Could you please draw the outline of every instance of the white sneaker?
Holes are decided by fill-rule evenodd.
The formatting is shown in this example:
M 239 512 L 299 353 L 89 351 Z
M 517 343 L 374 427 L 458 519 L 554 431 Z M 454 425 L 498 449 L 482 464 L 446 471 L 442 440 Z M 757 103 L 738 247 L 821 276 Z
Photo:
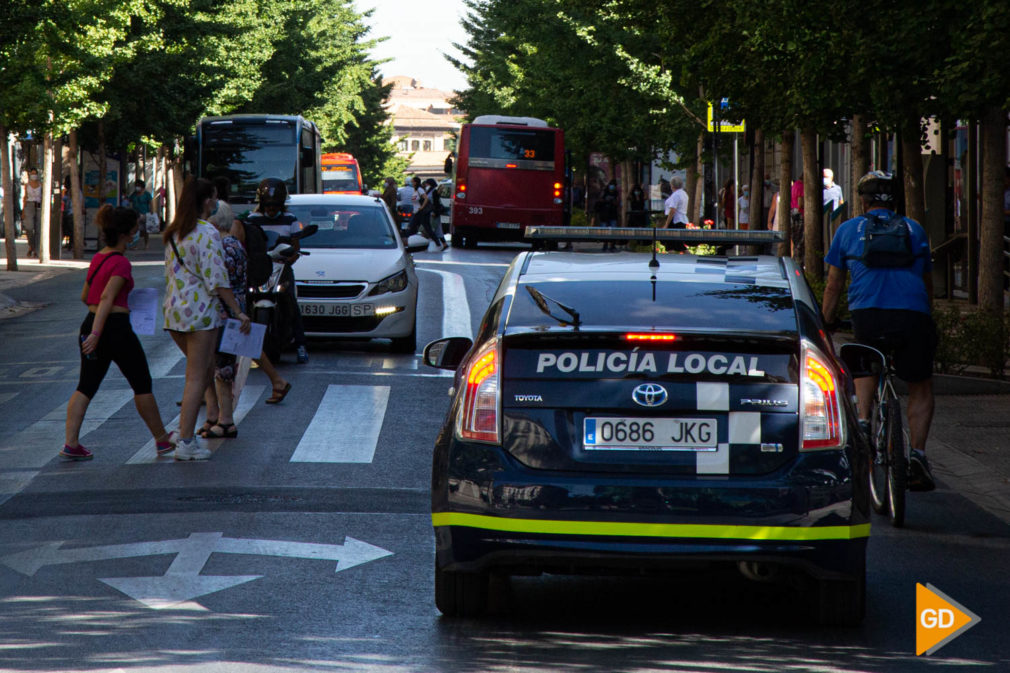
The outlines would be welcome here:
M 191 440 L 187 441 L 180 439 L 177 444 L 174 455 L 175 460 L 179 461 L 192 460 L 206 460 L 210 458 L 212 454 L 210 450 L 200 445 L 198 438 L 194 436 Z

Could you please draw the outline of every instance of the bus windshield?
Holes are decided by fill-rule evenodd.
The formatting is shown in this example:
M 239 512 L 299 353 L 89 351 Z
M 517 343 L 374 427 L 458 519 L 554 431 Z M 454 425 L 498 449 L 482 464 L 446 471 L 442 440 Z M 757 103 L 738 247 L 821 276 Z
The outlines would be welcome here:
M 326 166 L 324 165 L 322 173 L 322 188 L 324 193 L 339 192 L 359 192 L 360 190 L 356 173 L 355 167 L 350 165 L 334 165 Z
M 255 194 L 258 184 L 265 178 L 277 178 L 285 181 L 293 193 L 296 184 L 294 171 L 298 149 L 295 124 L 289 122 L 254 124 L 233 123 L 208 124 L 203 128 L 202 167 L 201 175 L 211 178 L 223 175 L 231 182 L 233 194 L 250 195 Z M 290 153 L 277 150 L 290 146 Z
M 470 130 L 469 145 L 469 165 L 475 167 L 513 167 L 543 170 L 554 170 L 556 132 L 549 130 L 472 126 Z

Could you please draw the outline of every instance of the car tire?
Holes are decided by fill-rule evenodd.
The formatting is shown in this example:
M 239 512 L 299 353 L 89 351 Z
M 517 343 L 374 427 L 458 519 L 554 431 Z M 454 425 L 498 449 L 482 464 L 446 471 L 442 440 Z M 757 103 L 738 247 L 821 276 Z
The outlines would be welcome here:
M 489 575 L 484 572 L 471 573 L 450 571 L 441 569 L 436 566 L 435 573 L 435 600 L 436 606 L 445 617 L 477 617 L 483 615 L 487 609 L 488 603 Z
M 866 593 L 865 556 L 862 556 L 861 561 L 851 579 L 823 579 L 816 582 L 813 597 L 815 602 L 813 606 L 813 617 L 817 624 L 824 626 L 857 626 L 861 624 L 865 615 Z
M 468 234 L 470 235 L 465 236 L 463 244 L 466 249 L 476 249 L 478 244 L 478 239 L 472 234 Z
M 391 338 L 391 352 L 412 354 L 416 352 L 417 344 L 417 336 L 416 323 L 409 335 L 402 337 Z

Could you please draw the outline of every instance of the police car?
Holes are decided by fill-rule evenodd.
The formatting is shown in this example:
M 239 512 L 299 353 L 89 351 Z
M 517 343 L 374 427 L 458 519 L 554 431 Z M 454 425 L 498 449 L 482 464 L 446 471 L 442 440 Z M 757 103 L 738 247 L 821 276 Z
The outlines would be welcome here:
M 549 252 L 523 252 L 511 263 L 484 316 L 476 340 L 452 336 L 429 343 L 423 355 L 427 365 L 456 370 L 452 404 L 433 450 L 432 517 L 436 541 L 435 594 L 437 608 L 446 616 L 476 616 L 486 609 L 489 574 L 664 571 L 701 564 L 732 566 L 754 580 L 803 578 L 813 615 L 820 623 L 853 624 L 862 621 L 865 599 L 865 552 L 869 529 L 865 441 L 857 430 L 851 379 L 834 355 L 815 300 L 799 268 L 790 258 Z M 662 232 L 665 237 L 722 236 L 722 244 L 732 243 L 737 232 Z M 777 232 L 739 232 L 739 242 L 770 242 Z M 629 228 L 609 233 L 619 239 L 642 238 Z M 543 228 L 545 237 L 564 238 L 565 229 Z M 601 240 L 598 228 L 581 240 Z

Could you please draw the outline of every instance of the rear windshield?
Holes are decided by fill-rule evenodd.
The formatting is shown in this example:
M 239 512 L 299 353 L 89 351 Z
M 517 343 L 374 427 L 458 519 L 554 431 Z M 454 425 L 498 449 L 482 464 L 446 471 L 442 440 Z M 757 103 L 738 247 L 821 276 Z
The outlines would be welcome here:
M 578 312 L 583 327 L 648 329 L 652 328 L 678 330 L 739 329 L 745 331 L 792 332 L 797 330 L 792 298 L 788 289 L 747 284 L 683 282 L 657 282 L 655 286 L 648 280 L 630 281 L 532 281 L 519 284 L 508 319 L 510 327 L 555 327 L 561 324 L 542 312 L 526 287 L 531 286 L 546 298 L 545 304 L 553 315 L 567 322 L 571 322 L 570 315 L 551 300 L 557 301 Z
M 302 246 L 308 248 L 363 248 L 388 249 L 396 247 L 396 235 L 383 208 L 375 207 L 350 208 L 346 206 L 294 205 L 289 205 L 288 210 L 304 225 L 318 225 L 318 232 L 302 239 Z
M 485 166 L 504 167 L 505 162 L 522 162 L 515 165 L 524 168 L 545 169 L 553 167 L 555 159 L 555 132 L 543 130 L 484 127 L 474 126 L 469 129 L 469 161 L 471 166 Z

